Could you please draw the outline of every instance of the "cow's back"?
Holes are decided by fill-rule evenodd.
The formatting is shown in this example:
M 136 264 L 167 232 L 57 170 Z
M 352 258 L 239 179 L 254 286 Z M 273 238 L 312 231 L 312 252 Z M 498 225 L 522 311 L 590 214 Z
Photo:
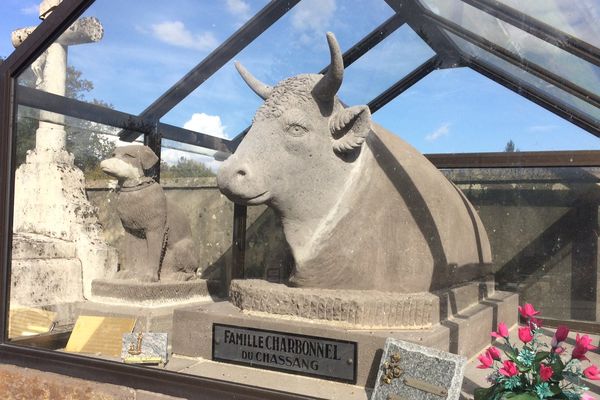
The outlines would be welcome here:
M 454 284 L 461 270 L 477 271 L 478 265 L 491 263 L 491 253 L 486 232 L 476 212 L 459 190 L 417 150 L 380 126 L 373 124 L 374 131 L 369 135 L 360 170 L 360 177 L 340 204 L 341 217 L 335 227 L 316 243 L 318 250 L 313 258 L 298 266 L 292 282 L 302 286 L 348 289 L 373 289 L 402 292 L 421 292 Z

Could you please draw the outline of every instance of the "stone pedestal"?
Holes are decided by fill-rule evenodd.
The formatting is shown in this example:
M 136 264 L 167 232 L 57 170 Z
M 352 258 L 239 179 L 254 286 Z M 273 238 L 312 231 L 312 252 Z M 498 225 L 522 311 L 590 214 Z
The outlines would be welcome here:
M 308 319 L 257 311 L 242 311 L 229 302 L 220 302 L 199 307 L 176 310 L 173 319 L 173 338 L 172 347 L 173 353 L 184 356 L 212 359 L 212 324 L 216 323 L 267 330 L 358 342 L 357 386 L 373 387 L 378 369 L 384 344 L 388 336 L 471 357 L 491 342 L 490 332 L 496 329 L 498 322 L 503 322 L 510 326 L 517 324 L 518 295 L 512 293 L 496 291 L 483 296 L 472 288 L 479 288 L 486 283 L 463 286 L 439 295 L 437 318 L 441 322 L 433 323 L 427 328 L 409 330 L 385 327 L 373 328 L 345 327 L 334 321 L 314 318 Z M 368 301 L 366 293 L 364 301 Z M 272 302 L 277 303 L 273 297 Z
M 97 280 L 92 283 L 92 294 L 90 300 L 81 305 L 78 315 L 95 315 L 137 318 L 135 331 L 163 332 L 169 333 L 169 340 L 171 339 L 173 314 L 178 309 L 190 307 L 194 308 L 214 303 L 209 291 L 209 283 L 205 280 L 198 279 L 184 282 L 168 282 L 146 283 L 129 280 Z
M 34 266 L 37 260 L 47 258 L 57 265 L 56 270 L 60 275 L 61 263 L 79 264 L 79 273 L 71 276 L 80 280 L 79 284 L 70 286 L 71 296 L 89 298 L 91 294 L 91 283 L 94 279 L 110 277 L 115 271 L 118 261 L 116 250 L 107 245 L 102 239 L 94 208 L 86 198 L 84 190 L 84 177 L 82 171 L 75 167 L 72 162 L 73 156 L 65 151 L 54 153 L 31 151 L 27 157 L 27 161 L 17 169 L 15 179 L 14 230 L 17 234 L 13 244 L 13 259 L 20 261 L 15 264 Z M 19 296 L 19 285 L 12 296 Z M 26 279 L 35 280 L 35 270 L 32 275 Z

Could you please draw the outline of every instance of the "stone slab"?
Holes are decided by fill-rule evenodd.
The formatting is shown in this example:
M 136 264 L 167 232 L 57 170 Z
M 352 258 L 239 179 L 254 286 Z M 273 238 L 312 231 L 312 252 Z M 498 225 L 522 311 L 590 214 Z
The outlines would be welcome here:
M 190 302 L 185 305 L 174 305 L 154 306 L 150 307 L 144 306 L 131 306 L 114 304 L 107 308 L 107 304 L 90 301 L 81 304 L 78 311 L 78 315 L 106 316 L 117 317 L 133 317 L 137 319 L 133 332 L 164 332 L 168 333 L 169 343 L 172 339 L 173 325 L 173 313 L 178 309 L 190 307 L 194 309 L 212 303 L 210 297 L 209 300 L 194 302 Z
M 252 280 L 233 280 L 230 289 L 232 303 L 242 310 L 265 316 L 269 314 L 314 322 L 318 321 L 341 327 L 364 329 L 369 328 L 424 329 L 429 328 L 452 315 L 459 314 L 467 308 L 493 294 L 494 290 L 493 280 L 464 284 L 447 290 L 431 293 L 403 294 L 366 290 L 332 290 L 289 287 L 285 285 L 256 279 Z
M 105 303 L 135 306 L 143 306 L 150 307 L 155 306 L 184 305 L 194 302 L 202 302 L 211 300 L 208 289 L 207 280 L 199 279 L 181 282 L 162 282 L 148 283 L 131 280 L 114 280 L 94 280 L 92 283 L 92 301 L 99 303 Z
M 12 260 L 31 259 L 76 258 L 76 247 L 74 242 L 49 237 L 44 235 L 21 233 L 13 234 L 12 249 Z
M 319 323 L 253 315 L 242 311 L 228 302 L 219 302 L 199 307 L 176 310 L 173 317 L 173 328 L 172 349 L 174 354 L 211 359 L 212 351 L 212 323 L 219 323 L 254 328 L 358 342 L 358 355 L 357 386 L 374 387 L 379 364 L 386 338 L 391 337 L 404 340 L 470 357 L 491 341 L 488 333 L 494 329 L 498 321 L 504 321 L 509 327 L 517 323 L 517 294 L 497 291 L 487 299 L 450 318 L 442 324 L 438 324 L 429 329 L 419 330 L 367 329 L 362 330 L 341 328 Z
M 386 341 L 383 355 L 376 381 L 376 385 L 371 400 L 387 400 L 392 398 L 418 400 L 437 400 L 441 398 L 449 400 L 459 400 L 465 367 L 467 361 L 465 357 L 400 340 L 389 338 Z
M 82 273 L 81 262 L 77 259 L 69 259 L 55 258 L 53 259 L 21 259 L 13 260 L 11 270 L 11 301 L 15 305 L 37 307 L 83 301 Z

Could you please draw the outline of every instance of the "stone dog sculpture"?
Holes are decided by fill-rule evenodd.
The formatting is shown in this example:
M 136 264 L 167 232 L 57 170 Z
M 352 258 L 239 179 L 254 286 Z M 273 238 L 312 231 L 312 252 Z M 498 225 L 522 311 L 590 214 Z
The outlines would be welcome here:
M 129 145 L 116 148 L 111 158 L 102 161 L 100 165 L 104 173 L 117 178 L 118 182 L 117 212 L 125 230 L 123 249 L 120 255 L 120 267 L 116 277 L 120 279 L 134 279 L 148 282 L 165 281 L 185 281 L 195 277 L 198 263 L 193 244 L 189 222 L 181 210 L 167 199 L 160 184 L 143 173 L 158 163 L 158 158 L 148 146 Z
M 293 253 L 295 267 L 288 283 L 298 287 L 373 290 L 412 293 L 439 289 L 482 276 L 489 268 L 491 253 L 486 232 L 475 210 L 462 193 L 414 148 L 372 121 L 367 105 L 345 108 L 336 95 L 342 83 L 344 69 L 341 51 L 333 34 L 327 33 L 331 62 L 327 73 L 298 75 L 270 87 L 258 81 L 238 62 L 235 66 L 249 87 L 265 101 L 255 114 L 252 126 L 233 155 L 223 163 L 217 177 L 220 190 L 232 201 L 248 205 L 267 204 L 281 217 L 285 237 Z

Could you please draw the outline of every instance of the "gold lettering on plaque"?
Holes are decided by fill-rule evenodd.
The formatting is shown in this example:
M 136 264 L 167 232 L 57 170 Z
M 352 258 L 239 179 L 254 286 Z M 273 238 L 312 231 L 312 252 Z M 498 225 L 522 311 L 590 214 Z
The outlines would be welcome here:
M 142 344 L 143 334 L 144 333 L 140 332 L 137 335 L 137 341 L 135 345 L 132 341 L 128 349 L 128 353 L 132 355 L 137 355 L 141 354 L 142 350 Z
M 413 388 L 445 398 L 448 393 L 446 389 L 442 387 L 417 379 L 409 377 L 404 377 L 403 381 L 405 385 L 409 386 Z

